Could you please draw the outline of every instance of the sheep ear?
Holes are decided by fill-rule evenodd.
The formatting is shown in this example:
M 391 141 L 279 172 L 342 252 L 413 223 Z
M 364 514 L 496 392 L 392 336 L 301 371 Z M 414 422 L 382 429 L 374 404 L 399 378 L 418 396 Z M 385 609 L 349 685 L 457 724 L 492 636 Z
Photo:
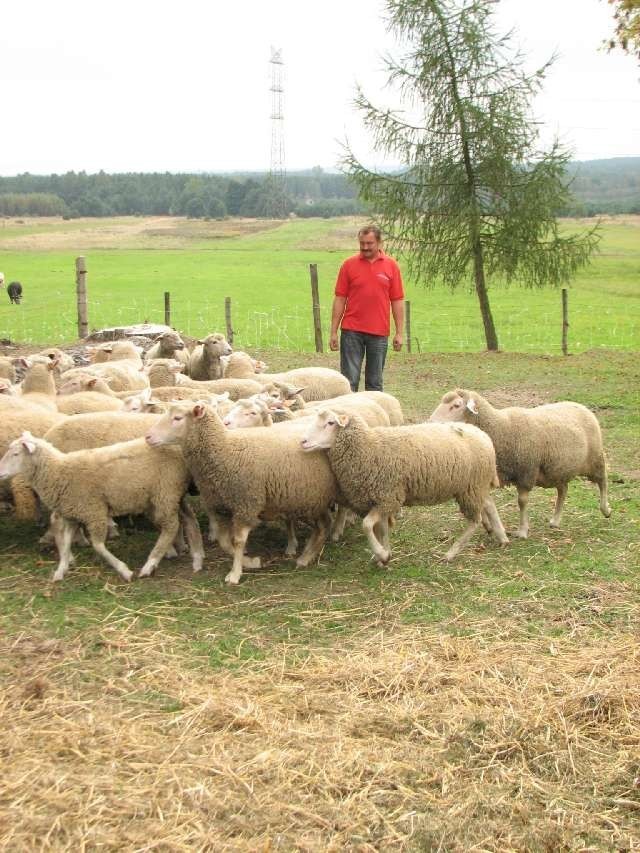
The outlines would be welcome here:
M 31 359 L 22 356 L 14 359 L 14 364 L 29 369 L 32 365 Z
M 204 341 L 200 339 L 196 341 L 196 345 L 204 345 Z
M 59 358 L 50 356 L 50 361 L 47 366 L 48 370 L 51 371 L 58 367 L 59 362 Z
M 194 419 L 200 419 L 204 416 L 205 412 L 205 403 L 200 401 L 194 405 L 192 412 Z
M 32 435 L 29 431 L 24 431 L 20 439 L 22 445 L 30 455 L 34 453 L 36 448 L 36 444 Z
M 474 398 L 471 398 L 467 401 L 466 406 L 467 410 L 473 414 L 478 415 L 479 414 L 476 402 Z
M 292 396 L 297 396 L 303 393 L 306 389 L 305 387 L 300 387 L 298 388 L 294 388 L 290 391 Z
M 230 397 L 230 391 L 226 391 L 221 394 L 217 395 L 219 403 L 228 401 Z
M 87 388 L 91 388 L 90 389 L 95 387 L 97 380 L 97 376 L 96 378 L 90 379 L 87 383 Z
M 350 420 L 350 416 L 347 414 L 336 414 L 336 420 L 339 426 L 343 428 L 347 426 Z
M 152 389 L 148 387 L 143 389 L 141 393 L 138 395 L 142 401 L 146 403 L 151 401 Z

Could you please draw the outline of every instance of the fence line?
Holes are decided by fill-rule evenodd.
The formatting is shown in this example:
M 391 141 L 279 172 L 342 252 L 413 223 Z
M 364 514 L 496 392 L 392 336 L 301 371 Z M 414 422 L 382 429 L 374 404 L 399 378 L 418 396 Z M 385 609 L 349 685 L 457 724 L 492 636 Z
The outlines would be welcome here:
M 233 317 L 234 345 L 238 348 L 263 350 L 272 349 L 315 351 L 315 330 L 307 290 L 304 300 L 283 310 L 281 305 L 262 311 L 249 308 L 239 299 L 233 301 Z M 0 302 L 0 336 L 24 343 L 63 343 L 77 339 L 77 307 L 68 289 L 52 291 L 38 295 L 28 292 L 19 306 Z M 440 305 L 421 304 L 412 296 L 411 305 L 411 335 L 414 352 L 465 351 L 482 351 L 485 347 L 479 311 L 471 298 L 466 306 L 444 307 Z M 556 307 L 537 311 L 524 304 L 518 307 L 494 304 L 493 310 L 501 349 L 515 352 L 560 353 L 562 342 L 562 317 L 560 293 L 554 293 Z M 575 353 L 602 346 L 618 349 L 636 349 L 640 347 L 640 316 L 632 305 L 629 311 L 581 306 L 572 298 L 568 351 Z M 171 320 L 175 327 L 188 336 L 199 337 L 210 331 L 227 329 L 224 297 L 206 298 L 186 297 L 181 292 L 171 294 Z M 144 322 L 162 323 L 164 319 L 163 293 L 159 292 L 156 297 L 130 298 L 114 307 L 112 298 L 91 297 L 89 304 L 89 328 Z M 321 328 L 328 330 L 330 323 L 330 298 L 318 307 Z

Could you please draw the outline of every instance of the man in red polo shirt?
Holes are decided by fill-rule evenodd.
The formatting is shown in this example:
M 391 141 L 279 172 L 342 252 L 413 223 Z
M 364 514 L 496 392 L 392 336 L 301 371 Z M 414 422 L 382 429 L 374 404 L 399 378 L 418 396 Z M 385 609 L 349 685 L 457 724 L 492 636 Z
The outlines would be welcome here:
M 375 227 L 364 227 L 358 233 L 360 252 L 346 260 L 341 266 L 336 283 L 332 312 L 330 339 L 330 350 L 338 350 L 338 328 L 341 327 L 340 344 L 341 373 L 349 380 L 353 392 L 358 390 L 362 365 L 365 358 L 365 389 L 383 391 L 382 377 L 390 330 L 390 309 L 393 316 L 395 328 L 393 347 L 397 352 L 402 349 L 404 317 L 404 292 L 398 263 L 381 250 L 381 231 Z

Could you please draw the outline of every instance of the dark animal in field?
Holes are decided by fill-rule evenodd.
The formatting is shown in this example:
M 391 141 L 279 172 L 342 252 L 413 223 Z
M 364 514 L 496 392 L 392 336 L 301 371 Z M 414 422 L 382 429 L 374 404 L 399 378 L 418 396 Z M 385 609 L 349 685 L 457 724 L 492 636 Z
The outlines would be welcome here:
M 17 281 L 13 281 L 8 285 L 7 290 L 11 303 L 19 304 L 22 296 L 22 287 L 21 283 Z

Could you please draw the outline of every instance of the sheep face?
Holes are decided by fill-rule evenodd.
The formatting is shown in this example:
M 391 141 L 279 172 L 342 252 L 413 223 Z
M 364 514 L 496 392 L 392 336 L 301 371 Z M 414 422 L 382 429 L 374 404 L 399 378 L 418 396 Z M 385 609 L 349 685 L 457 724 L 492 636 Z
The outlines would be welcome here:
M 109 394 L 109 384 L 107 379 L 101 378 L 87 374 L 79 374 L 66 380 L 58 390 L 58 395 L 68 395 L 85 391 L 92 391 Z
M 465 392 L 460 390 L 445 393 L 440 404 L 431 415 L 429 420 L 432 422 L 463 422 L 470 418 L 471 415 L 477 415 L 478 412 L 476 400 Z
M 219 333 L 215 333 L 208 336 L 199 342 L 212 358 L 219 358 L 222 356 L 230 355 L 232 352 L 232 348 L 227 341 L 223 334 Z
M 223 420 L 224 425 L 229 429 L 262 427 L 271 424 L 271 420 L 266 402 L 258 397 L 238 401 L 235 406 L 231 409 Z
M 50 348 L 42 351 L 38 354 L 44 356 L 52 362 L 55 361 L 60 372 L 63 372 L 67 370 L 72 369 L 75 365 L 73 358 L 58 348 Z
M 205 410 L 205 404 L 201 402 L 175 403 L 171 405 L 168 412 L 160 418 L 158 422 L 144 437 L 149 446 L 155 447 L 173 444 L 179 444 L 185 440 L 189 429 L 190 420 L 201 418 Z
M 330 410 L 321 410 L 317 415 L 305 437 L 301 440 L 302 449 L 308 452 L 319 450 L 327 450 L 333 447 L 340 429 L 346 427 L 349 422 L 349 415 L 340 415 Z
M 161 348 L 163 351 L 174 350 L 181 350 L 185 348 L 185 344 L 176 331 L 165 332 L 156 339 L 161 343 Z
M 36 448 L 36 444 L 32 435 L 28 432 L 24 432 L 21 437 L 12 441 L 3 457 L 0 460 L 0 479 L 10 478 L 18 474 L 23 470 L 27 457 L 35 452 Z

